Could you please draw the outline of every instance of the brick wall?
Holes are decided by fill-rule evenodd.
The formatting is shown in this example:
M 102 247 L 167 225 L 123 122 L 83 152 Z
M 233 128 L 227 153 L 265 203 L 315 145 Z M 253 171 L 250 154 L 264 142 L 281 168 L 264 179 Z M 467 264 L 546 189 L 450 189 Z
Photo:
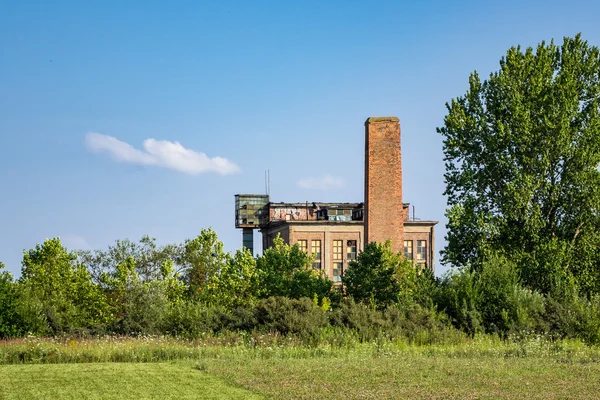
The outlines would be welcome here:
M 404 240 L 412 242 L 413 258 L 416 262 L 421 262 L 416 259 L 417 251 L 417 245 L 418 241 L 425 241 L 427 249 L 425 260 L 427 266 L 435 272 L 434 257 L 434 248 L 435 244 L 434 239 L 434 227 L 437 222 L 433 221 L 425 221 L 421 222 L 407 222 L 404 227 Z
M 356 241 L 358 251 L 362 251 L 364 245 L 363 240 L 364 234 L 363 232 L 364 228 L 362 224 L 357 222 L 351 222 L 343 223 L 340 222 L 336 223 L 318 223 L 290 224 L 290 244 L 292 245 L 298 242 L 298 240 L 307 240 L 308 254 L 311 254 L 311 240 L 321 240 L 322 248 L 322 256 L 321 260 L 322 264 L 322 270 L 329 279 L 333 279 L 333 272 L 332 268 L 334 260 L 333 249 L 333 240 L 342 240 L 342 261 L 344 265 L 344 272 L 347 268 L 348 263 L 347 254 L 348 250 L 347 241 L 352 240 Z
M 395 252 L 403 251 L 403 225 L 404 217 L 402 197 L 402 184 L 400 128 L 399 119 L 395 117 L 371 117 L 365 123 L 365 214 L 364 221 L 366 242 L 383 242 L 392 238 L 392 247 Z

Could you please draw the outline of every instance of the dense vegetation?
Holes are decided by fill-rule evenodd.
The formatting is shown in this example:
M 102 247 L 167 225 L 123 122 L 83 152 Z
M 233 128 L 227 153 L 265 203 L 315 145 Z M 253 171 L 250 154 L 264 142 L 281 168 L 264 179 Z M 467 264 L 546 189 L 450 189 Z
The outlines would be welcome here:
M 367 341 L 386 331 L 386 335 L 411 337 L 420 334 L 421 330 L 441 332 L 450 329 L 450 325 L 431 305 L 423 306 L 416 299 L 423 296 L 419 281 L 424 280 L 435 282 L 428 276 L 419 277 L 410 263 L 391 253 L 389 245 L 370 244 L 348 271 L 348 297 L 311 266 L 312 259 L 296 246 L 287 246 L 280 237 L 275 240 L 275 246 L 256 259 L 245 249 L 232 254 L 225 252 L 214 231 L 206 229 L 196 238 L 179 245 L 158 246 L 152 238 L 144 237 L 137 243 L 126 240 L 118 241 L 106 251 L 72 252 L 65 248 L 57 237 L 24 252 L 21 278 L 15 282 L 7 271 L 0 274 L 0 337 L 17 337 L 32 334 L 37 336 L 70 334 L 89 335 L 115 334 L 122 335 L 146 335 L 163 334 L 186 338 L 195 338 L 211 335 L 217 336 L 234 332 L 274 332 L 284 335 L 292 334 L 308 342 L 313 341 L 327 329 L 349 329 Z M 366 277 L 364 272 L 378 275 L 375 279 Z M 399 268 L 402 268 L 402 279 L 397 279 Z M 376 282 L 368 286 L 363 282 Z
M 412 343 L 438 343 L 453 339 L 459 341 L 479 333 L 493 333 L 502 337 L 541 334 L 557 338 L 579 338 L 589 343 L 600 343 L 600 304 L 598 297 L 586 298 L 575 294 L 558 299 L 523 287 L 519 281 L 516 267 L 504 258 L 486 260 L 478 271 L 458 271 L 436 279 L 428 270 L 418 271 L 409 261 L 391 251 L 389 243 L 370 243 L 347 270 L 342 291 L 310 267 L 312 260 L 296 246 L 288 246 L 280 239 L 262 256 L 255 258 L 244 249 L 233 254 L 225 253 L 213 230 L 206 229 L 199 236 L 180 245 L 158 246 L 152 238 L 144 237 L 140 242 L 118 241 L 106 251 L 70 252 L 56 239 L 50 239 L 24 253 L 21 279 L 14 281 L 8 272 L 0 274 L 0 333 L 1 337 L 80 335 L 166 335 L 188 339 L 269 333 L 292 337 L 307 345 L 340 341 L 403 340 Z

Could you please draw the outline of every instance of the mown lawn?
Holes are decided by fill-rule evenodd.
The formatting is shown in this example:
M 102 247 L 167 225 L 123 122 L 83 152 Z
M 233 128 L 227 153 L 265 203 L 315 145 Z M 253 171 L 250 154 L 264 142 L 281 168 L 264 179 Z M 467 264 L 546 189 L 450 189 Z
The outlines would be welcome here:
M 464 399 L 488 398 L 519 399 L 585 399 L 598 398 L 600 391 L 600 364 L 579 362 L 575 363 L 543 358 L 452 358 L 397 354 L 374 358 L 369 356 L 352 354 L 346 357 L 308 358 L 215 358 L 195 362 L 183 361 L 172 363 L 117 363 L 26 365 L 0 365 L 0 399 L 256 399 L 263 398 L 282 399 L 394 399 L 398 398 L 431 399 L 459 398 Z
M 156 363 L 152 364 L 134 363 L 102 363 L 96 364 L 0 365 L 0 400 L 25 399 L 201 399 L 261 399 L 262 397 L 245 390 L 227 384 L 217 377 L 198 370 L 192 363 Z

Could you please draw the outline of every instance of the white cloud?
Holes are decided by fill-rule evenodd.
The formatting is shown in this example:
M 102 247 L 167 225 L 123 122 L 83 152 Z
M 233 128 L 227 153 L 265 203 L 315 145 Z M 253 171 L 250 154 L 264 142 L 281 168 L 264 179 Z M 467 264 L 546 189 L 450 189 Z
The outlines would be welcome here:
M 217 157 L 210 158 L 206 154 L 187 149 L 178 142 L 161 141 L 150 138 L 143 141 L 143 150 L 137 149 L 130 145 L 111 136 L 91 132 L 86 135 L 85 140 L 86 147 L 91 151 L 99 153 L 107 153 L 116 161 L 142 165 L 154 165 L 189 174 L 198 174 L 210 172 L 215 172 L 222 175 L 233 174 L 240 170 L 238 166 L 225 158 Z
M 326 175 L 317 179 L 312 177 L 300 179 L 297 183 L 298 187 L 306 189 L 317 189 L 324 190 L 340 188 L 344 187 L 344 182 L 342 178 L 338 178 L 330 175 Z

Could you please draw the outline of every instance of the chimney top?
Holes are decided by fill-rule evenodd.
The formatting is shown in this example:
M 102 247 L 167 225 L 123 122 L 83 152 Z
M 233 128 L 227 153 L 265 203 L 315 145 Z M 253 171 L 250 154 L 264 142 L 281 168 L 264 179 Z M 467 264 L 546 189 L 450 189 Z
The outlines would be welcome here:
M 370 117 L 365 121 L 365 125 L 372 123 L 383 122 L 399 122 L 399 118 L 395 117 Z

